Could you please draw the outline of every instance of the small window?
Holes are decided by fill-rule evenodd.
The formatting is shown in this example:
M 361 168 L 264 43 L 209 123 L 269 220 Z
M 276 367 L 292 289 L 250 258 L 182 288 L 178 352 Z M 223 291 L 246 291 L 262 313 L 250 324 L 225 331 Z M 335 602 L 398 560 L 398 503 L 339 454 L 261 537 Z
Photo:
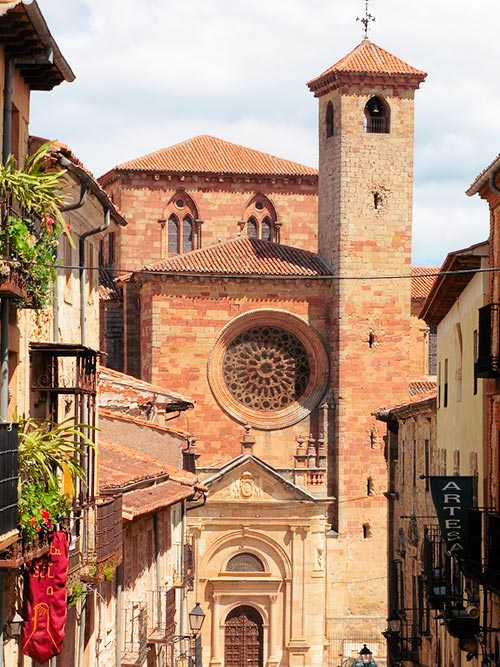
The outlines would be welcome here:
M 251 217 L 248 221 L 247 224 L 247 236 L 250 238 L 257 238 L 257 222 L 255 218 Z
M 248 238 L 253 238 L 273 242 L 279 242 L 279 226 L 277 222 L 277 215 L 273 205 L 269 199 L 260 193 L 254 196 L 248 203 L 241 219 L 246 225 L 246 234 Z
M 239 553 L 230 559 L 227 564 L 226 571 L 229 572 L 264 572 L 265 570 L 263 563 L 258 557 L 251 553 Z
M 326 137 L 331 137 L 334 133 L 334 114 L 333 105 L 331 101 L 327 104 L 326 117 Z
M 271 220 L 267 217 L 262 220 L 261 227 L 261 238 L 264 240 L 271 241 L 272 239 L 272 225 Z
M 388 104 L 381 98 L 376 95 L 368 100 L 365 106 L 364 113 L 364 128 L 366 133 L 389 133 L 390 129 L 390 112 Z
M 177 218 L 175 215 L 171 215 L 168 221 L 168 254 L 178 253 L 179 233 L 179 223 Z
M 182 252 L 185 253 L 191 251 L 193 248 L 193 222 L 190 216 L 186 216 L 183 220 L 182 229 Z

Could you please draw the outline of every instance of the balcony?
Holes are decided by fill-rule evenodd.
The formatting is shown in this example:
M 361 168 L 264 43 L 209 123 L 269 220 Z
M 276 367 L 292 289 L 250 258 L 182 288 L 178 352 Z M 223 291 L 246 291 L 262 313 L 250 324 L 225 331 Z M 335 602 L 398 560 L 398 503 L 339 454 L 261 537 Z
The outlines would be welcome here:
M 17 540 L 19 535 L 17 528 L 18 522 L 18 429 L 17 424 L 0 424 L 0 497 L 2 501 L 0 507 L 0 549 L 7 547 Z
M 439 526 L 425 526 L 423 552 L 423 572 L 425 580 L 425 589 L 429 605 L 433 609 L 442 609 L 450 595 L 451 588 L 450 565 L 450 560 L 446 553 L 446 547 L 441 537 Z
M 147 659 L 148 649 L 147 608 L 145 603 L 139 602 L 132 602 L 124 610 L 124 622 L 123 626 L 124 634 L 124 652 L 122 653 L 121 662 L 122 667 L 133 667 L 137 665 L 143 665 Z
M 478 342 L 478 355 L 474 367 L 476 378 L 495 378 L 500 376 L 500 304 L 489 304 L 479 308 Z
M 486 517 L 486 544 L 485 563 L 483 575 L 483 582 L 485 587 L 493 590 L 500 594 L 500 562 L 499 558 L 500 538 L 500 514 L 496 513 L 489 513 L 485 515 Z
M 452 636 L 459 639 L 472 638 L 479 633 L 479 620 L 476 618 L 471 618 L 465 609 L 461 605 L 456 607 L 452 607 L 442 612 L 442 617 L 448 632 Z
M 84 566 L 81 577 L 85 581 L 92 583 L 101 582 L 109 576 L 122 561 L 123 541 L 122 514 L 122 496 L 114 497 L 98 498 L 93 506 L 86 507 L 83 511 L 83 525 L 85 529 L 85 537 L 82 547 L 82 558 Z
M 187 543 L 183 545 L 179 544 L 173 545 L 173 553 L 174 557 L 173 570 L 173 583 L 174 587 L 184 587 L 191 591 L 194 577 L 194 566 L 192 548 L 190 544 Z
M 148 597 L 148 642 L 162 644 L 171 643 L 175 635 L 175 614 L 176 610 L 175 589 L 157 589 L 149 592 Z

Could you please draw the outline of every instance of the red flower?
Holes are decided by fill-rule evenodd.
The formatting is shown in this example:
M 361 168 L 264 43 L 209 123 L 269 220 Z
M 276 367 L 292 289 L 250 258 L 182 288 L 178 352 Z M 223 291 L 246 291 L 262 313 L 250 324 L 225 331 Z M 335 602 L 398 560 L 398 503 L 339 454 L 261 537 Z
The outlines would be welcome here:
M 40 512 L 42 516 L 45 520 L 49 519 L 50 514 L 49 513 L 47 510 L 41 509 Z
M 29 522 L 31 526 L 35 526 L 36 525 L 36 521 L 34 517 L 31 517 L 29 521 Z
M 47 217 L 46 220 L 46 225 L 48 226 L 52 226 L 54 223 L 53 219 L 51 217 Z

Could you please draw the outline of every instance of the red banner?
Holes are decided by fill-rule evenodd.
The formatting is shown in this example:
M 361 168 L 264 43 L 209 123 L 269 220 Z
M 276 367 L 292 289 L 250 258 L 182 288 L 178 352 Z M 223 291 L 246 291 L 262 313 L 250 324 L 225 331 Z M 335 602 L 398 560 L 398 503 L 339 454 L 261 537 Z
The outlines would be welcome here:
M 39 663 L 44 663 L 62 651 L 65 632 L 66 615 L 67 609 L 66 603 L 67 593 L 66 588 L 68 569 L 69 537 L 66 532 L 56 531 L 52 535 L 50 551 L 47 556 L 32 561 L 27 567 L 27 573 L 25 579 L 25 588 L 26 620 L 23 626 L 21 638 L 22 652 Z

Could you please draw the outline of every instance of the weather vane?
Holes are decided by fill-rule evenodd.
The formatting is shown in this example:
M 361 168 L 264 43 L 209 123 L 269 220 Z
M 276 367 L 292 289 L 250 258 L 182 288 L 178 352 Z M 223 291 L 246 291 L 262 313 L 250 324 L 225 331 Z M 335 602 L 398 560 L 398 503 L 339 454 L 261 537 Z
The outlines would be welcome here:
M 363 18 L 357 17 L 356 21 L 360 21 L 364 26 L 364 37 L 368 39 L 368 34 L 369 24 L 376 21 L 375 17 L 368 12 L 368 6 L 369 0 L 365 0 L 365 17 Z

